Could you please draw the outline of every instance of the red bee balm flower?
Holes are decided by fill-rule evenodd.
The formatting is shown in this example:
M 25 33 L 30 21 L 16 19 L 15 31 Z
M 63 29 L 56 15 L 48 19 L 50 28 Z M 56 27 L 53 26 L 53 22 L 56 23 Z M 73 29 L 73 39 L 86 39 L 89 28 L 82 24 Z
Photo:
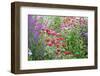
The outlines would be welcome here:
M 50 42 L 49 41 L 47 45 L 49 46 L 53 46 L 54 45 Z
M 64 38 L 59 38 L 59 40 L 64 40 Z
M 56 32 L 52 32 L 52 35 L 56 36 Z
M 58 40 L 54 40 L 54 42 L 56 45 L 60 43 Z
M 72 53 L 68 51 L 65 51 L 64 54 L 67 55 Z
M 46 29 L 46 32 L 50 32 L 50 30 L 48 29 Z
M 56 38 L 56 40 L 61 40 L 58 38 Z
M 50 35 L 52 33 L 50 32 L 46 32 Z

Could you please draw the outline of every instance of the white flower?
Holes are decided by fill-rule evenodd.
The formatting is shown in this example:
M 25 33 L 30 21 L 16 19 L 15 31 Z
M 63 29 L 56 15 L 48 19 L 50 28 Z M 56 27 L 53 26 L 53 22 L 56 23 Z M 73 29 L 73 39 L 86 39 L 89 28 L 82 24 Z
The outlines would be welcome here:
M 30 49 L 29 48 L 28 51 L 28 55 L 30 55 L 31 57 L 32 53 Z

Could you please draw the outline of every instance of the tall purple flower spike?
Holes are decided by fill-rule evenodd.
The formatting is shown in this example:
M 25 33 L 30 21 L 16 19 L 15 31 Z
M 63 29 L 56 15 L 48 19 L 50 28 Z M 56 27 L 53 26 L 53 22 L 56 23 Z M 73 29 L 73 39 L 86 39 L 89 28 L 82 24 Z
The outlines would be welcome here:
M 39 35 L 40 30 L 43 29 L 43 25 L 38 23 L 34 26 L 33 33 L 34 31 L 34 39 L 36 43 L 38 43 Z
M 35 17 L 37 17 L 36 15 L 33 19 L 31 14 L 30 16 L 29 14 L 28 19 L 29 23 L 28 21 L 29 29 L 29 31 L 33 32 L 34 38 L 35 43 L 37 44 L 39 39 L 39 32 L 42 28 L 43 29 L 44 26 L 41 24 L 37 22 L 37 18 Z
M 32 32 L 34 26 L 36 22 L 36 19 L 31 17 L 33 16 L 32 15 L 28 15 L 28 27 L 30 32 Z

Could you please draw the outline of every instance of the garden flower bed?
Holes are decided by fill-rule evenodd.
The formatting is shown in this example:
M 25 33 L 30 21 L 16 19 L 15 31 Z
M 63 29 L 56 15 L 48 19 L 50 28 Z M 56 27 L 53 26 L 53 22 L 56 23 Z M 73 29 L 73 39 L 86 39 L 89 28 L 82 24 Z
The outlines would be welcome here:
M 32 15 L 28 15 L 28 60 L 46 60 L 63 59 L 78 59 L 87 58 L 88 56 L 88 47 L 87 49 L 88 45 L 88 19 L 87 17 L 71 16 L 44 16 Z

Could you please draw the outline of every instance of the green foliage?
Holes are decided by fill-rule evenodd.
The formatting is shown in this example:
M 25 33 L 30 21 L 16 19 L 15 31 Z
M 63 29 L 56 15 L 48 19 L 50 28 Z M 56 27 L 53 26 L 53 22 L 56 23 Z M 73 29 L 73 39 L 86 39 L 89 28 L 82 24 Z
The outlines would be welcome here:
M 58 32 L 60 32 L 60 26 L 62 21 L 61 18 L 56 16 L 53 20 L 53 21 L 49 27 L 54 29 Z
M 33 55 L 29 56 L 29 60 L 40 60 L 44 59 L 44 53 L 45 49 L 44 48 L 44 44 L 42 42 L 43 38 L 42 35 L 40 39 L 39 37 L 38 44 L 35 43 L 33 39 L 30 41 L 32 43 L 30 47 L 30 49 L 32 53 L 32 54 Z M 29 36 L 33 36 L 33 34 L 32 34 Z
M 46 60 L 49 59 L 55 59 L 55 49 L 56 51 L 55 47 L 52 47 L 46 46 L 45 51 L 46 49 L 44 56 L 44 57 Z
M 87 48 L 86 50 L 87 45 L 85 45 L 84 39 L 81 35 L 80 32 L 82 32 L 81 29 L 83 27 L 78 26 L 76 27 L 75 27 L 69 30 L 66 30 L 67 34 L 66 32 L 66 36 L 64 33 L 63 36 L 66 40 L 64 41 L 67 43 L 67 47 L 65 49 L 70 51 L 74 54 L 72 55 L 75 56 L 78 58 L 83 58 L 87 57 Z M 83 28 L 85 31 L 84 27 Z

